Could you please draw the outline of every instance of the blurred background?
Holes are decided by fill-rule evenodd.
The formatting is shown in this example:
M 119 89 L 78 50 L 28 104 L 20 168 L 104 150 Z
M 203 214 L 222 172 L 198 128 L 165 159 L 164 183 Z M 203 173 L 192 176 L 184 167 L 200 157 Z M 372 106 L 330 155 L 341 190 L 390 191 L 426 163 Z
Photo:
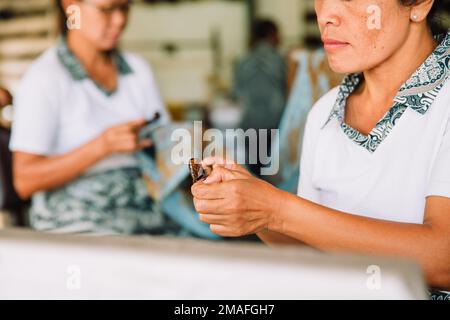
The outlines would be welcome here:
M 122 48 L 138 53 L 145 57 L 154 69 L 161 92 L 168 107 L 176 113 L 194 107 L 204 107 L 210 105 L 218 95 L 230 90 L 232 86 L 233 66 L 237 59 L 247 51 L 252 22 L 258 17 L 269 18 L 278 24 L 281 36 L 281 51 L 287 53 L 293 48 L 300 46 L 317 45 L 320 39 L 315 20 L 313 1 L 304 0 L 208 0 L 152 1 L 135 0 L 131 9 L 128 27 L 122 39 Z M 0 85 L 13 91 L 28 66 L 33 60 L 54 43 L 57 36 L 56 9 L 54 0 L 0 0 Z

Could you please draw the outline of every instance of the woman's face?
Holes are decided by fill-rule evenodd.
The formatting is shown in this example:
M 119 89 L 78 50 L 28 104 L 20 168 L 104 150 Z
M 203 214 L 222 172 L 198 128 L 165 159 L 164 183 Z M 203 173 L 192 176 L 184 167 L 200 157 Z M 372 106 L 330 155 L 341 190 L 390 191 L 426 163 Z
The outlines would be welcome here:
M 71 3 L 78 6 L 80 10 L 80 15 L 81 27 L 75 32 L 79 32 L 88 40 L 100 50 L 111 50 L 116 47 L 122 33 L 126 26 L 128 19 L 128 15 L 130 4 L 129 0 L 83 0 L 71 2 Z
M 410 8 L 404 6 L 397 0 L 315 0 L 315 8 L 322 39 L 328 58 L 330 66 L 337 73 L 356 73 L 376 67 L 396 52 L 406 40 L 410 26 Z

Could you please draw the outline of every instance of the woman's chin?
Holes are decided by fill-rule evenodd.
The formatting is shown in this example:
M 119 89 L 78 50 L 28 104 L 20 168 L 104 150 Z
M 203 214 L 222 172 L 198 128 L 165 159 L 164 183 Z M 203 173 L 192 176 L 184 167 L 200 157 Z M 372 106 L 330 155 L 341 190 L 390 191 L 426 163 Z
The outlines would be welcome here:
M 347 61 L 343 59 L 339 59 L 331 58 L 329 56 L 328 60 L 329 66 L 332 71 L 336 73 L 341 74 L 358 73 L 362 71 L 360 67 L 354 63 L 347 63 Z
M 111 51 L 117 48 L 118 44 L 118 40 L 107 40 L 103 39 L 98 45 L 100 50 L 103 51 Z

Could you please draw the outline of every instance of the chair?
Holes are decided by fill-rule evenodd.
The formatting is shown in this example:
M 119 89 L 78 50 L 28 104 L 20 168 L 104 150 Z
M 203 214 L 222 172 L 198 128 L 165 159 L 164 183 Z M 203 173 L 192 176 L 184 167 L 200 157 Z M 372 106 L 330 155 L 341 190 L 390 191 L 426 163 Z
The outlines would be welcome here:
M 0 211 L 6 211 L 12 213 L 15 221 L 18 226 L 26 226 L 26 221 L 24 211 L 26 203 L 21 200 L 14 189 L 12 174 L 12 156 L 9 148 L 10 130 L 2 127 L 0 127 Z

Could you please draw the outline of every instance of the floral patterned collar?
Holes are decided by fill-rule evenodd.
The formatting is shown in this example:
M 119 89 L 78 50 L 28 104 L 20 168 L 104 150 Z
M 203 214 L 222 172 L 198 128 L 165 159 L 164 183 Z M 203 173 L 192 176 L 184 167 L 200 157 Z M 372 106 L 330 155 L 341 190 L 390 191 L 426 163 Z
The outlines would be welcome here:
M 68 46 L 65 38 L 61 36 L 58 41 L 57 48 L 57 54 L 60 61 L 68 71 L 72 77 L 75 81 L 79 81 L 90 78 L 89 76 L 84 68 L 78 59 L 73 53 Z M 125 75 L 133 73 L 133 71 L 121 54 L 117 51 L 113 51 L 112 56 L 115 63 L 118 69 L 119 75 Z M 102 92 L 108 96 L 114 95 L 115 90 L 111 91 L 106 89 L 102 86 L 94 81 L 96 85 Z
M 343 131 L 351 140 L 373 153 L 381 143 L 387 136 L 406 109 L 410 108 L 422 115 L 426 113 L 433 103 L 436 97 L 446 81 L 450 78 L 450 29 L 446 34 L 437 39 L 442 41 L 433 52 L 415 72 L 400 88 L 396 96 L 392 107 L 376 125 L 370 133 L 366 136 L 344 123 L 345 115 L 345 108 L 347 99 L 350 95 L 357 87 L 363 78 L 363 74 L 351 74 L 346 77 L 340 86 L 337 99 L 332 109 L 328 119 L 322 128 L 324 128 L 333 118 L 337 118 Z

